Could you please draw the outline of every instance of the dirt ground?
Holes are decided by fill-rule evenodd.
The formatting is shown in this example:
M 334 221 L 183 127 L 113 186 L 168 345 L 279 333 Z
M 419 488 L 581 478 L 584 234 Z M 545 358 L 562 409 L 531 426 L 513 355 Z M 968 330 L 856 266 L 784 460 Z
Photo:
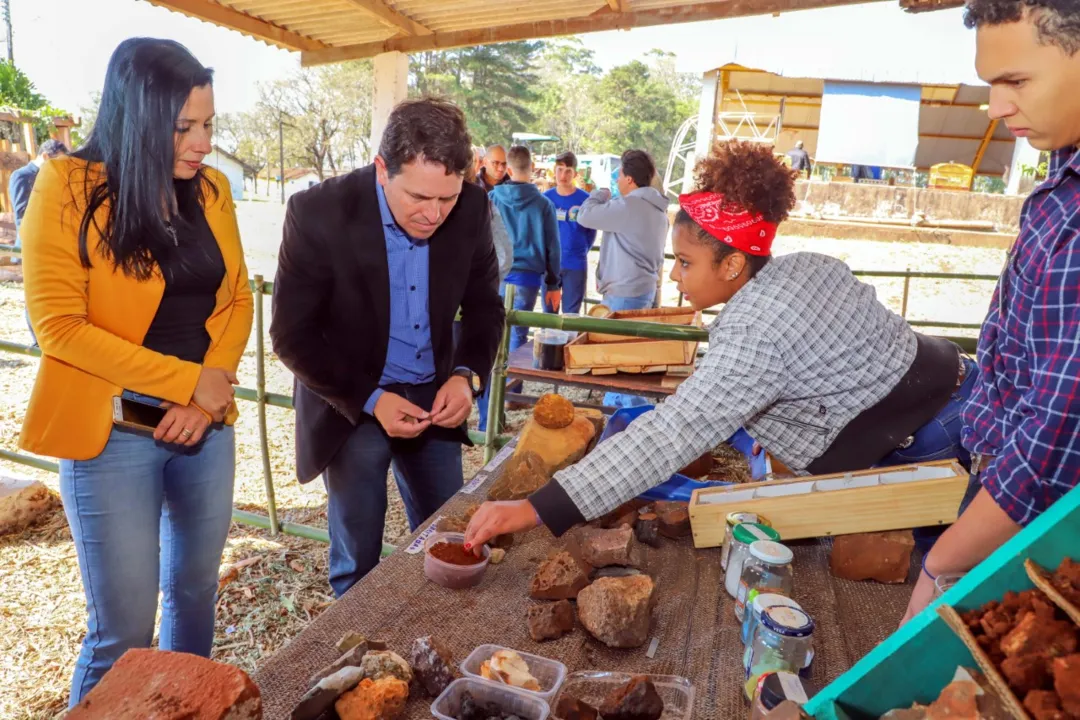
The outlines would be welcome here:
M 85 627 L 86 611 L 71 535 L 60 507 L 36 526 L 19 535 L 0 538 L 0 712 L 0 718 L 53 718 L 65 708 L 71 671 Z M 252 671 L 333 602 L 327 577 L 326 545 L 313 541 L 277 535 L 234 523 L 222 562 L 214 657 Z M 1004 261 L 1003 251 L 951 247 L 780 237 L 779 253 L 810 250 L 840 257 L 856 269 L 895 269 L 996 274 Z M 301 487 L 294 479 L 292 411 L 268 407 L 270 457 L 278 507 L 282 520 L 326 528 L 326 493 L 318 481 Z M 912 284 L 908 318 L 973 323 L 983 320 L 993 283 L 922 281 Z M 0 352 L 0 448 L 14 451 L 38 360 Z M 280 205 L 263 202 L 241 202 L 238 213 L 252 273 L 272 278 L 283 213 Z M 265 513 L 265 497 L 254 404 L 243 403 L 237 428 L 238 456 L 235 502 L 238 508 Z M 0 340 L 28 343 L 21 286 L 15 273 L 0 274 Z M 408 533 L 403 508 L 394 483 L 388 478 L 389 507 L 384 538 L 394 544 Z M 268 391 L 291 394 L 290 374 L 271 356 L 267 363 Z M 0 460 L 0 474 L 38 478 L 56 491 L 56 475 Z M 887 280 L 874 282 L 882 300 L 899 311 L 903 283 Z M 239 372 L 242 386 L 254 387 L 254 337 Z M 481 451 L 472 449 L 465 454 L 465 475 L 470 478 L 481 464 Z M 510 414 L 511 430 L 519 428 L 525 413 Z M 669 283 L 664 304 L 675 304 L 674 289 Z M 587 393 L 574 392 L 573 400 L 588 401 Z M 529 393 L 545 392 L 542 386 L 526 386 Z

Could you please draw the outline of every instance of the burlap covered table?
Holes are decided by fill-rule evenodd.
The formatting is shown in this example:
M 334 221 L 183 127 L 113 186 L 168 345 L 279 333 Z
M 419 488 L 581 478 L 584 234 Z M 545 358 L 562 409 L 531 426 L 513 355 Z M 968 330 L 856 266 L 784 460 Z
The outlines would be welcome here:
M 501 565 L 489 567 L 482 584 L 471 590 L 451 591 L 425 580 L 422 552 L 408 553 L 413 537 L 259 669 L 254 678 L 262 692 L 265 718 L 287 718 L 313 673 L 336 659 L 335 643 L 350 630 L 387 642 L 399 654 L 406 655 L 415 637 L 432 634 L 446 642 L 461 662 L 477 645 L 493 643 L 560 660 L 573 670 L 609 670 L 685 676 L 696 686 L 695 718 L 702 720 L 736 720 L 747 716 L 748 705 L 743 698 L 742 644 L 731 598 L 724 592 L 719 549 L 695 550 L 690 539 L 664 542 L 659 549 L 647 548 L 645 570 L 656 580 L 659 592 L 652 634 L 659 639 L 658 653 L 650 660 L 645 649 L 613 650 L 592 639 L 581 627 L 559 641 L 537 644 L 529 637 L 525 620 L 528 584 L 536 566 L 558 542 L 545 528 L 519 536 Z M 811 682 L 820 688 L 841 674 L 898 626 L 912 587 L 849 582 L 833 578 L 828 570 L 829 540 L 794 542 L 795 597 L 815 620 L 815 654 Z M 487 486 L 506 450 L 441 510 L 449 515 L 483 499 Z M 406 718 L 430 718 L 430 700 L 415 693 L 408 706 Z

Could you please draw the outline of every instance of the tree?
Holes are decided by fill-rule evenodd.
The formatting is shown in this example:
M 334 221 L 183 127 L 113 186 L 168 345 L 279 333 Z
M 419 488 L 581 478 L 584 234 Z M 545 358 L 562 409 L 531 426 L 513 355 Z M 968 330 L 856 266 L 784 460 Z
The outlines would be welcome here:
M 72 140 L 76 147 L 82 145 L 92 132 L 93 126 L 96 120 L 101 100 L 101 91 L 93 91 L 90 95 L 86 104 L 80 106 L 79 111 L 79 116 L 80 126 L 72 131 Z
M 595 63 L 593 52 L 585 47 L 579 38 L 574 37 L 547 43 L 539 56 L 539 90 L 532 109 L 537 119 L 535 127 L 538 132 L 558 136 L 566 149 L 581 153 L 596 143 L 597 118 L 599 111 L 595 101 L 600 69 Z
M 48 104 L 46 99 L 41 95 L 27 75 L 10 62 L 2 61 L 0 65 L 0 104 L 23 110 L 37 110 L 44 107 Z

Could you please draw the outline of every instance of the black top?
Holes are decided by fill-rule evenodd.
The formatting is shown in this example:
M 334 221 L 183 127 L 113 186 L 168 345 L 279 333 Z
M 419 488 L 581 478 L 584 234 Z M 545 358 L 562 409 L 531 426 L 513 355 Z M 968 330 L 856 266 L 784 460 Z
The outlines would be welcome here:
M 155 258 L 161 268 L 166 285 L 160 305 L 143 342 L 146 348 L 187 361 L 201 364 L 209 347 L 210 338 L 205 326 L 215 306 L 217 293 L 225 274 L 225 265 L 220 249 L 203 213 L 199 211 L 187 222 L 180 222 L 175 227 L 176 248 L 167 257 Z

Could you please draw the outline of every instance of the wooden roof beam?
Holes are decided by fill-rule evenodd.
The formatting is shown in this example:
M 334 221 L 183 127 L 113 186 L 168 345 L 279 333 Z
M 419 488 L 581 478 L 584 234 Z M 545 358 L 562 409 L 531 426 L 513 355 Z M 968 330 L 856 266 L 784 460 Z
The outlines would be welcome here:
M 309 66 L 371 57 L 384 52 L 398 51 L 407 53 L 577 34 L 640 27 L 683 23 L 816 8 L 860 4 L 866 0 L 716 0 L 706 3 L 618 13 L 607 11 L 583 17 L 523 23 L 498 27 L 433 33 L 429 35 L 392 38 L 382 41 L 302 52 L 302 65 Z
M 434 33 L 430 29 L 395 10 L 386 5 L 382 0 L 345 0 L 351 5 L 399 31 L 406 33 L 411 36 L 430 36 Z
M 270 44 L 289 50 L 305 52 L 329 49 L 325 44 L 268 22 L 209 0 L 145 0 L 151 4 L 197 19 L 237 31 Z
M 618 13 L 629 11 L 629 0 L 607 0 L 607 4 L 611 11 Z

